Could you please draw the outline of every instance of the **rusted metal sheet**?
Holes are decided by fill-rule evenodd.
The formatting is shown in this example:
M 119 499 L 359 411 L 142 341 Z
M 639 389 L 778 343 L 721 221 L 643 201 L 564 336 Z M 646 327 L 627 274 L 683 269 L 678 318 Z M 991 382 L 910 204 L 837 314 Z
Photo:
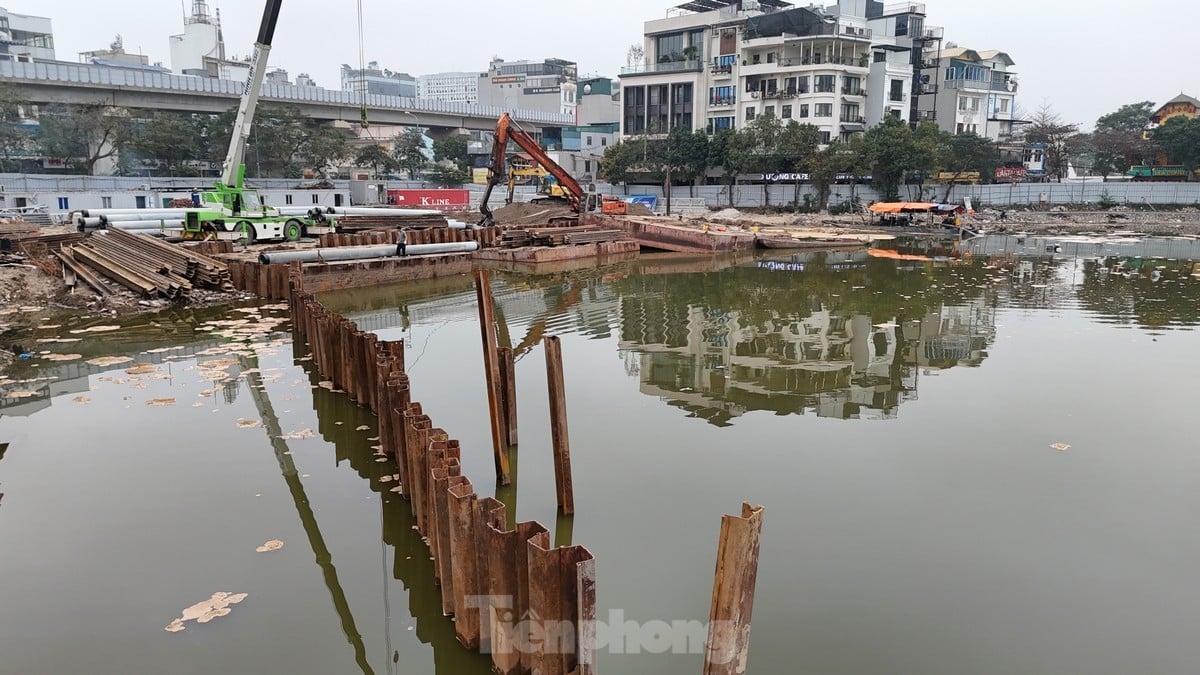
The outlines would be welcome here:
M 550 416 L 556 495 L 559 508 L 563 514 L 570 515 L 574 513 L 573 490 L 564 380 L 560 339 L 556 336 L 547 336 L 544 343 L 548 384 Z
M 583 616 L 594 618 L 595 576 L 593 555 L 581 546 L 553 548 L 546 532 L 528 539 L 529 601 L 529 614 L 541 622 L 540 635 L 530 641 L 531 653 L 531 672 L 547 675 L 583 675 L 594 671 L 594 623 L 584 626 Z
M 475 272 L 475 281 L 484 355 L 485 373 L 489 407 L 489 414 L 495 462 L 497 482 L 501 485 L 506 485 L 510 482 L 507 444 L 503 434 L 503 424 L 501 407 L 500 378 L 497 350 L 494 309 L 489 274 L 484 269 Z
M 757 576 L 761 532 L 764 509 L 744 502 L 740 516 L 726 515 L 722 519 L 711 608 L 709 630 L 704 669 L 705 675 L 739 675 L 746 672 L 751 622 Z
M 504 424 L 505 438 L 509 446 L 514 446 L 518 444 L 517 410 L 514 350 L 507 347 L 500 347 L 498 354 L 501 381 L 502 407 Z
M 479 578 L 476 532 L 479 518 L 479 506 L 473 487 L 468 480 L 448 488 L 450 519 L 450 542 L 451 546 L 455 626 L 456 638 L 466 647 L 477 650 L 480 646 L 480 621 L 478 609 L 478 598 L 482 595 Z

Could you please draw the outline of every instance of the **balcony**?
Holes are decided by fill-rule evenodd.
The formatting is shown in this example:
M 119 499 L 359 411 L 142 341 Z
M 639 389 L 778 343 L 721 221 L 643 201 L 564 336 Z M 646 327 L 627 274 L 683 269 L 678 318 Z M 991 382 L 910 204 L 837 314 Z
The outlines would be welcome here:
M 731 96 L 729 97 L 723 97 L 711 99 L 709 103 L 709 107 L 728 107 L 736 104 L 736 97 Z
M 842 95 L 849 96 L 867 96 L 866 91 L 861 88 L 843 87 L 841 90 Z
M 944 27 L 929 27 L 919 35 L 912 36 L 915 41 L 921 41 L 925 42 L 940 41 L 944 38 Z
M 897 3 L 885 4 L 883 8 L 883 15 L 888 16 L 900 14 L 909 14 L 926 15 L 926 6 L 924 3 L 906 2 L 899 2 Z
M 865 55 L 858 57 L 848 57 L 827 59 L 818 57 L 817 58 L 807 57 L 792 57 L 779 59 L 776 63 L 781 67 L 814 66 L 836 65 L 843 66 L 865 68 L 869 68 L 869 56 Z M 756 64 L 745 64 L 748 65 L 758 65 Z
M 939 89 L 938 84 L 919 84 L 916 89 L 916 95 L 934 95 L 938 93 Z
M 619 74 L 624 77 L 670 73 L 687 72 L 699 72 L 703 70 L 704 62 L 697 60 L 690 60 L 686 61 L 675 61 L 634 66 L 621 68 Z
M 929 122 L 937 122 L 937 116 L 935 111 L 918 111 L 915 118 L 915 121 L 920 122 L 928 121 Z
M 855 115 L 844 115 L 840 117 L 840 122 L 844 125 L 864 125 L 866 122 L 864 117 Z
M 946 89 L 986 91 L 991 91 L 1015 93 L 1018 85 L 1015 79 L 1011 79 L 1007 82 L 1000 80 L 988 80 L 990 81 L 976 80 L 957 79 L 953 80 L 945 80 Z

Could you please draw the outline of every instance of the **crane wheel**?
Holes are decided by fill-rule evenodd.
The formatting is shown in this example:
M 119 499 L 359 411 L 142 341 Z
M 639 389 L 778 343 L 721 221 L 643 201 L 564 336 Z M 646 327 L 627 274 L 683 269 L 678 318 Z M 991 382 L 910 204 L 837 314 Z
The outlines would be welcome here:
M 289 219 L 284 226 L 284 236 L 287 241 L 292 242 L 299 240 L 303 236 L 305 227 L 298 219 Z
M 247 245 L 255 243 L 257 236 L 256 228 L 250 221 L 239 221 L 237 225 L 237 230 L 241 235 L 241 239 L 242 243 Z

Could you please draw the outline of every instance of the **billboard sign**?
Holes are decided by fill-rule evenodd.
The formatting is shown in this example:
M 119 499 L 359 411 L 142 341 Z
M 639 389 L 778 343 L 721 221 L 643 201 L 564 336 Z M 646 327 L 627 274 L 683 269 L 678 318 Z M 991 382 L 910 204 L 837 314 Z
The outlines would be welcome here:
M 449 211 L 464 211 L 469 210 L 470 204 L 469 190 L 451 189 L 392 189 L 387 191 L 389 204 L 402 207 L 440 210 Z

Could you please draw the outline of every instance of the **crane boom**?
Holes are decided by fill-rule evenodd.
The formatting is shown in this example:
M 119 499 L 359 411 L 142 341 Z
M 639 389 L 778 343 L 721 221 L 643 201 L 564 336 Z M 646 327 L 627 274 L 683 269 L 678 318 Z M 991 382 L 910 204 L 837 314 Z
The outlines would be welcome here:
M 480 224 L 492 224 L 493 218 L 487 203 L 494 186 L 504 178 L 508 142 L 514 142 L 557 180 L 559 185 L 567 195 L 572 210 L 578 213 L 581 209 L 584 191 L 581 185 L 564 169 L 549 157 L 538 142 L 527 132 L 520 128 L 508 113 L 503 113 L 498 120 L 491 156 L 487 185 L 481 205 L 482 220 Z
M 265 9 L 249 71 L 234 125 L 230 145 L 222 169 L 221 183 L 227 187 L 242 188 L 244 175 L 243 164 L 245 151 L 265 75 L 268 58 L 278 18 L 282 0 L 267 0 Z

